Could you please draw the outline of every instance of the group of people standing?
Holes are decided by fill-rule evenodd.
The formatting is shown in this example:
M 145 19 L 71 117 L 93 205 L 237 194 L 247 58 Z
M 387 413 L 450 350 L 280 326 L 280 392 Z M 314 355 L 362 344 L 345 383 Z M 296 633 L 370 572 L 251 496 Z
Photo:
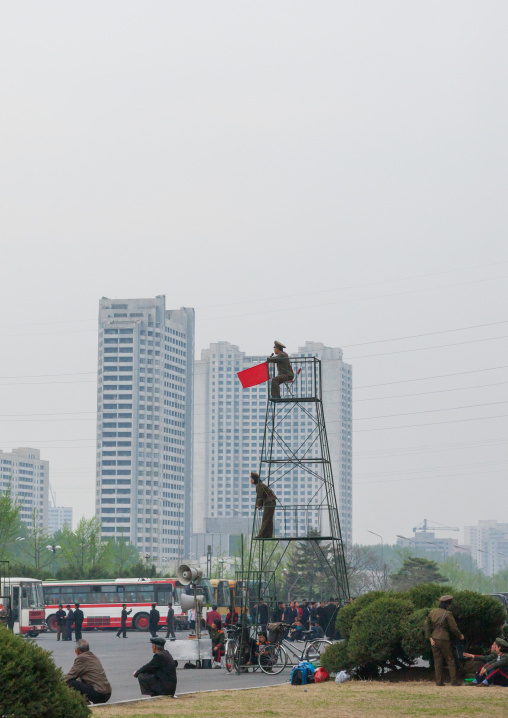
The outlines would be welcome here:
M 336 620 L 339 608 L 337 599 L 329 598 L 328 603 L 313 601 L 303 601 L 301 604 L 297 601 L 292 601 L 288 604 L 280 602 L 273 620 L 281 621 L 290 625 L 290 636 L 295 640 L 299 640 L 298 632 L 310 630 L 313 630 L 312 638 L 326 637 L 332 640 L 340 637 L 336 628 Z
M 77 640 L 82 638 L 82 626 L 84 619 L 84 614 L 80 607 L 80 603 L 74 603 L 74 610 L 72 609 L 70 604 L 66 605 L 66 610 L 63 609 L 63 604 L 59 604 L 58 609 L 55 615 L 57 624 L 57 641 L 72 641 L 72 632 L 74 627 L 75 635 L 75 639 Z

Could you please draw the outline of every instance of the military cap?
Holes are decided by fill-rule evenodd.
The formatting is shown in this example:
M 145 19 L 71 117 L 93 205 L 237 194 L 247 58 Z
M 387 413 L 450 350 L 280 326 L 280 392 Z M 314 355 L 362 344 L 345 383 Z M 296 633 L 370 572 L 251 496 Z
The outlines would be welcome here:
M 165 644 L 165 639 L 161 637 L 157 637 L 155 638 L 151 638 L 150 641 L 153 644 L 157 646 L 163 647 Z
M 504 651 L 508 651 L 508 642 L 504 639 L 500 637 L 499 637 L 495 639 L 496 644 Z
M 453 596 L 448 594 L 447 595 L 443 595 L 439 600 L 441 602 L 448 602 L 453 600 Z
M 274 342 L 274 346 L 278 349 L 282 351 L 283 350 L 287 347 L 280 342 L 276 340 Z

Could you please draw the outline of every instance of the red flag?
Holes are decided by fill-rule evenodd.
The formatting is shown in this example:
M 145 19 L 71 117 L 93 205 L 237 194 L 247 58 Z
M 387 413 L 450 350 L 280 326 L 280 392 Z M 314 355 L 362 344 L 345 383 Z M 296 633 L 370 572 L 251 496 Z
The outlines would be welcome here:
M 268 364 L 264 362 L 237 373 L 243 388 L 249 388 L 265 382 L 268 380 Z

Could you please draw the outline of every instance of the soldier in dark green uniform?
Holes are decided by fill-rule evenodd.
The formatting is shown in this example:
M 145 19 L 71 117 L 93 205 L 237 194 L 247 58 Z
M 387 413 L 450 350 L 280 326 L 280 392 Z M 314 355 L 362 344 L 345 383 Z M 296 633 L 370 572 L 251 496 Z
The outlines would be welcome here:
M 259 475 L 255 472 L 251 472 L 250 477 L 251 484 L 256 485 L 256 508 L 259 509 L 263 508 L 263 513 L 261 526 L 258 534 L 255 538 L 272 538 L 273 534 L 273 519 L 275 511 L 277 497 L 269 487 L 261 481 Z
M 508 686 L 508 642 L 499 636 L 492 645 L 490 654 L 478 655 L 464 653 L 463 656 L 477 661 L 481 661 L 484 665 L 476 674 L 474 681 L 469 685 L 484 686 L 495 685 Z
M 439 608 L 431 610 L 425 621 L 425 629 L 426 635 L 430 640 L 434 662 L 436 684 L 440 687 L 444 685 L 442 678 L 443 661 L 446 661 L 450 674 L 451 684 L 456 686 L 462 684 L 457 679 L 457 671 L 451 643 L 452 638 L 463 640 L 464 636 L 460 632 L 453 616 L 449 609 L 453 598 L 451 595 L 445 595 L 440 598 Z
M 294 374 L 288 355 L 284 350 L 286 346 L 276 340 L 274 343 L 274 355 L 267 358 L 267 362 L 272 363 L 276 363 L 278 372 L 277 376 L 273 377 L 271 383 L 271 398 L 280 398 L 280 384 L 294 380 Z

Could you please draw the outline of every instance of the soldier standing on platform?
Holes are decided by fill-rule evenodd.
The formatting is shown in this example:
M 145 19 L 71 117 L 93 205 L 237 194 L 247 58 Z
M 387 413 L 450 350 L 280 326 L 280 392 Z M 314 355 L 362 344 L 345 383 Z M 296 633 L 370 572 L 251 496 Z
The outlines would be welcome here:
M 278 372 L 277 376 L 273 377 L 271 383 L 271 398 L 280 399 L 280 384 L 285 383 L 294 379 L 294 374 L 288 355 L 284 350 L 286 346 L 276 340 L 274 343 L 274 355 L 267 358 L 267 362 L 272 363 L 276 363 Z
M 263 508 L 263 513 L 261 526 L 256 538 L 272 538 L 273 534 L 273 519 L 275 511 L 277 497 L 269 487 L 261 481 L 259 475 L 255 472 L 251 472 L 250 477 L 251 484 L 256 485 L 256 508 L 259 509 Z

